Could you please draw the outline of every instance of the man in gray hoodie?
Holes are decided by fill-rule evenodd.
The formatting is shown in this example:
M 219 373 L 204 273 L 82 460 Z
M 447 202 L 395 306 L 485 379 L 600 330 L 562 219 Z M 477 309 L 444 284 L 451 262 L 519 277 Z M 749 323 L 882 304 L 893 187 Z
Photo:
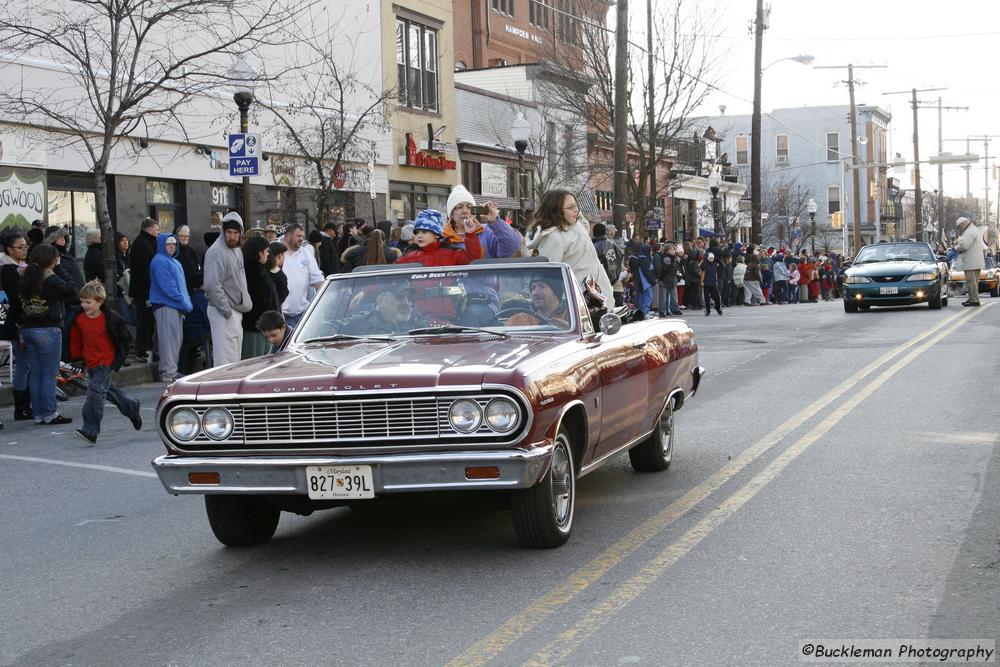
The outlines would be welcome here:
M 204 272 L 204 289 L 208 304 L 208 317 L 211 329 L 213 352 L 213 366 L 219 366 L 240 360 L 243 339 L 242 314 L 251 311 L 252 302 L 248 292 L 243 257 L 239 246 L 243 228 L 242 220 L 238 213 L 230 212 L 223 218 L 221 235 L 206 252 L 203 268 Z

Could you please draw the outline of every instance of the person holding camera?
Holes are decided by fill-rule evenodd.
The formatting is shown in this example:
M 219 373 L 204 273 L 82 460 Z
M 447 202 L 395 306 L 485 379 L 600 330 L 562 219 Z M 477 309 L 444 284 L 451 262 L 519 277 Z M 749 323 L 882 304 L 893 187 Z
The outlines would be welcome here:
M 499 208 L 490 200 L 481 207 L 477 206 L 471 193 L 462 185 L 456 185 L 449 196 L 447 204 L 447 220 L 445 226 L 445 240 L 453 246 L 464 248 L 466 235 L 464 222 L 468 220 L 475 221 L 475 216 L 481 216 L 486 222 L 485 226 L 477 222 L 472 233 L 480 236 L 480 256 L 475 258 L 507 258 L 516 256 L 521 247 L 521 238 L 517 231 L 499 215 Z

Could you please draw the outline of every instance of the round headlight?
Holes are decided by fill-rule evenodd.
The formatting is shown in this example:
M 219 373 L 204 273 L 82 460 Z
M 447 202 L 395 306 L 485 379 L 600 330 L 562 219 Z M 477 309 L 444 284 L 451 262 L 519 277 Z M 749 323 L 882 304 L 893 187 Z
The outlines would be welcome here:
M 234 420 L 230 412 L 223 408 L 215 407 L 206 411 L 202 417 L 202 427 L 207 436 L 214 440 L 222 440 L 227 438 L 232 434 L 234 427 Z
M 196 413 L 191 408 L 182 408 L 172 412 L 169 416 L 167 422 L 167 427 L 171 435 L 179 441 L 186 442 L 193 440 L 198 434 L 200 427 L 199 419 Z
M 478 404 L 474 401 L 466 399 L 462 399 L 453 403 L 449 411 L 449 419 L 452 427 L 457 431 L 461 433 L 471 433 L 477 430 L 482 422 L 483 417 L 482 412 Z
M 504 398 L 498 398 L 491 401 L 487 406 L 485 413 L 485 418 L 488 425 L 492 430 L 501 433 L 506 433 L 514 429 L 517 424 L 519 415 L 517 407 L 510 399 Z

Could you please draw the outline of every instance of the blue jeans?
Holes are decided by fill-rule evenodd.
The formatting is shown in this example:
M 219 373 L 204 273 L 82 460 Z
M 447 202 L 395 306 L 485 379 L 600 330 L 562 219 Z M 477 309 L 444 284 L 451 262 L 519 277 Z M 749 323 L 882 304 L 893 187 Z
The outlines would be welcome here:
M 789 281 L 788 288 L 787 301 L 790 303 L 798 303 L 798 296 L 799 286 L 796 284 L 792 285 Z
M 652 301 L 652 288 L 640 291 L 638 291 L 636 297 L 636 305 L 638 309 L 642 311 L 644 315 L 648 314 Z
M 25 344 L 29 367 L 28 385 L 33 413 L 36 422 L 49 421 L 58 416 L 55 387 L 60 362 L 62 346 L 62 331 L 58 328 L 52 327 L 22 328 L 22 338 Z
M 659 294 L 660 298 L 660 311 L 669 315 L 679 313 L 676 287 L 669 287 L 661 283 L 658 283 Z
M 305 311 L 296 315 L 283 314 L 283 317 L 287 325 L 296 329 Z
M 20 340 L 12 340 L 11 345 L 14 368 L 12 380 L 12 388 L 16 391 L 23 391 L 28 389 L 29 367 L 28 355 L 25 347 Z
M 140 416 L 140 405 L 138 401 L 127 397 L 123 391 L 112 383 L 112 372 L 110 366 L 99 366 L 88 369 L 89 384 L 84 404 L 82 410 L 83 424 L 82 431 L 97 436 L 100 432 L 100 425 L 102 421 L 105 401 L 109 401 L 118 408 L 122 415 L 130 419 L 134 419 Z

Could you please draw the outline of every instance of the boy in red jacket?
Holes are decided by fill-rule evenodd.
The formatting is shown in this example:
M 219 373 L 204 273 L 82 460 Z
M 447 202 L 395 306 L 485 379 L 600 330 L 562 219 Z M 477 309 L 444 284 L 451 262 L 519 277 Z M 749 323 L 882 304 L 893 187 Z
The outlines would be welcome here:
M 442 214 L 434 209 L 425 209 L 418 214 L 413 226 L 414 242 L 419 248 L 404 255 L 395 263 L 418 262 L 428 267 L 437 266 L 466 265 L 483 256 L 478 235 L 473 233 L 477 226 L 473 220 L 467 219 L 463 221 L 466 236 L 464 249 L 445 242 L 444 221 Z
M 112 383 L 112 373 L 122 366 L 130 340 L 130 335 L 125 321 L 116 313 L 103 307 L 107 295 L 101 281 L 95 280 L 87 283 L 80 289 L 79 294 L 82 311 L 73 320 L 70 326 L 70 354 L 72 359 L 83 359 L 88 371 L 89 383 L 82 411 L 83 426 L 75 432 L 90 444 L 96 444 L 103 415 L 104 402 L 109 399 L 131 422 L 135 430 L 140 430 L 142 426 L 139 401 L 129 397 Z
M 418 262 L 428 267 L 459 265 L 465 265 L 483 256 L 478 235 L 471 233 L 477 223 L 468 219 L 463 221 L 466 233 L 464 249 L 445 243 L 444 220 L 442 214 L 434 209 L 427 209 L 420 212 L 414 222 L 414 243 L 419 247 L 402 256 L 396 263 Z M 452 298 L 445 296 L 427 296 L 425 289 L 438 287 L 443 284 L 439 279 L 415 280 L 411 284 L 416 290 L 415 304 L 423 315 L 433 322 L 455 322 L 458 315 L 458 308 Z M 453 279 L 448 278 L 447 283 L 454 284 Z

